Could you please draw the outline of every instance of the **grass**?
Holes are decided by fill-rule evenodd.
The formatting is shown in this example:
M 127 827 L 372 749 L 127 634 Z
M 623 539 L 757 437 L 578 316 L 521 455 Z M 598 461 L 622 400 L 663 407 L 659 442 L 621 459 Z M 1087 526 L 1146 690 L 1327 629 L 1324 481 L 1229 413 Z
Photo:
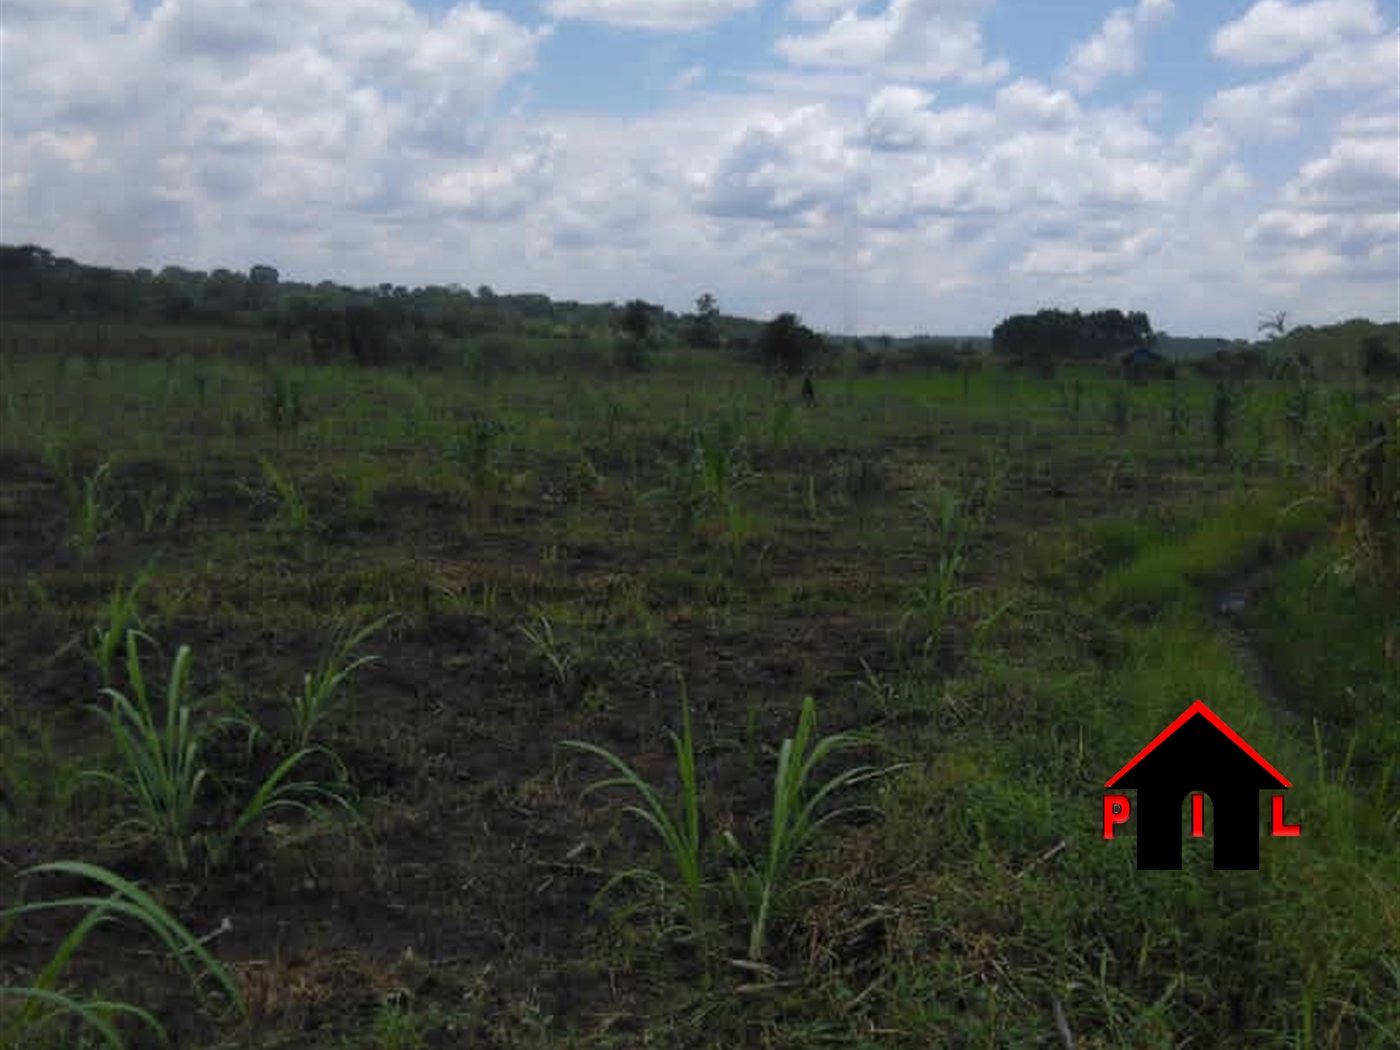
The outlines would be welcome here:
M 0 437 L 16 467 L 0 483 L 0 525 L 14 525 L 0 661 L 0 897 L 12 900 L 10 865 L 40 842 L 63 843 L 62 855 L 140 865 L 154 898 L 240 922 L 239 956 L 276 976 L 277 1003 L 252 1028 L 200 1014 L 180 1026 L 191 1047 L 255 1045 L 351 1050 L 414 1042 L 536 1047 L 904 1046 L 1390 1047 L 1397 1026 L 1395 638 L 1374 524 L 1350 498 L 1364 489 L 1359 431 L 1387 406 L 1319 384 L 1302 418 L 1277 383 L 1232 388 L 1226 439 L 1216 459 L 1210 381 L 1127 386 L 1083 368 L 1067 375 L 1077 390 L 1009 371 L 822 376 L 816 408 L 785 410 L 765 378 L 718 355 L 658 353 L 645 375 L 579 375 L 563 341 L 530 352 L 551 371 L 362 370 L 336 365 L 288 370 L 311 414 L 280 432 L 267 415 L 268 368 L 202 351 L 194 361 L 1 352 Z M 1303 837 L 1263 843 L 1260 872 L 1219 873 L 1189 840 L 1183 872 L 1136 872 L 1131 837 L 1104 843 L 1096 828 L 1103 780 L 1198 696 L 1295 781 L 1287 806 Z M 169 741 L 198 745 L 178 784 L 204 771 L 183 829 L 187 868 L 174 866 L 143 813 L 111 721 L 80 718 L 94 676 L 79 647 L 129 704 L 115 718 L 153 767 Z M 879 819 L 830 821 L 804 836 L 800 815 L 843 766 L 832 756 L 800 775 L 820 736 L 776 697 L 809 697 L 825 717 L 877 738 L 902 773 L 829 793 L 810 818 L 868 803 Z M 120 658 L 128 631 L 179 632 L 200 656 L 172 707 L 153 682 L 145 705 Z M 51 543 L 71 533 L 84 470 L 108 460 L 131 511 L 116 513 L 86 560 Z M 178 970 L 156 967 L 91 999 L 132 1000 L 166 1023 L 188 1007 Z M 76 996 L 86 973 L 120 972 L 144 945 L 118 927 L 92 938 L 56 990 Z M 66 935 L 37 917 L 0 947 L 0 968 L 29 984 Z M 349 704 L 363 641 L 338 649 L 335 641 L 392 609 L 402 618 L 372 646 L 394 664 Z M 591 771 L 555 762 L 559 739 L 588 740 L 624 810 L 576 804 Z M 907 661 L 889 627 L 955 623 L 956 661 Z M 173 497 L 159 479 L 183 479 L 198 496 L 198 529 L 160 523 Z M 1216 614 L 1220 590 L 1259 569 L 1258 589 L 1228 629 Z M 111 773 L 100 806 L 67 805 L 78 767 Z M 629 882 L 650 892 L 598 920 L 587 905 Z M 423 967 L 409 999 L 387 999 L 410 948 Z M 326 834 L 325 811 L 360 820 L 369 844 Z M 686 669 L 681 718 L 666 712 L 669 663 Z M 259 471 L 241 500 L 238 478 L 273 462 L 287 492 Z M 105 832 L 134 817 L 138 836 L 117 842 Z M 223 708 L 238 698 L 248 743 Z

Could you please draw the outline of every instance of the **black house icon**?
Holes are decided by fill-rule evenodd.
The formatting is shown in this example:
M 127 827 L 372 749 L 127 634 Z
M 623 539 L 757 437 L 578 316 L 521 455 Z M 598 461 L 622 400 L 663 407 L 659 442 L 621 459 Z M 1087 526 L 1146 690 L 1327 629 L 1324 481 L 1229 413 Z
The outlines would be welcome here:
M 1214 867 L 1218 870 L 1257 870 L 1259 866 L 1259 790 L 1290 787 L 1291 783 L 1201 702 L 1197 701 L 1106 783 L 1108 787 L 1137 789 L 1137 866 L 1139 870 L 1179 870 L 1182 863 L 1182 804 L 1188 792 L 1204 792 L 1212 801 L 1214 827 Z

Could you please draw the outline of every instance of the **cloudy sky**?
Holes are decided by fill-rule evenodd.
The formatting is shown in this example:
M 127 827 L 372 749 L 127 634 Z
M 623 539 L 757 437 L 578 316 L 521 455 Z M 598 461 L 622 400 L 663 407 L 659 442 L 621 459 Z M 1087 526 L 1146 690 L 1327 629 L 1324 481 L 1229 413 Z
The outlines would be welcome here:
M 1400 315 L 1400 5 L 1388 0 L 509 0 L 5 0 L 0 9 L 0 241 L 33 241 L 84 260 L 119 265 L 278 266 L 287 277 L 360 283 L 461 283 L 589 300 L 649 299 L 683 311 L 709 289 L 727 312 L 764 316 L 790 308 L 816 327 L 847 331 L 986 333 L 1003 315 L 1050 305 L 1147 309 L 1157 327 L 1179 334 L 1251 335 L 1261 312 L 1287 309 L 1297 323 Z

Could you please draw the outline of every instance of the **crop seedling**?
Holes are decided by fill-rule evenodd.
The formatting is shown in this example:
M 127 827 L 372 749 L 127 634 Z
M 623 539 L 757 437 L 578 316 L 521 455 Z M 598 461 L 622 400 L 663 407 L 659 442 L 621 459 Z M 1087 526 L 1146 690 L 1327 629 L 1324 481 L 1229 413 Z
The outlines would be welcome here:
M 242 997 L 227 970 L 212 957 L 202 942 L 139 886 L 102 867 L 76 861 L 58 861 L 35 866 L 21 873 L 24 878 L 47 874 L 80 878 L 95 882 L 109 892 L 104 896 L 82 895 L 20 903 L 0 910 L 0 942 L 19 917 L 54 910 L 82 910 L 82 917 L 41 970 L 28 985 L 0 986 L 0 998 L 19 999 L 19 1009 L 8 1015 L 0 1015 L 0 1045 L 15 1047 L 40 1045 L 40 1038 L 65 1018 L 74 1018 L 82 1028 L 96 1034 L 110 1050 L 122 1050 L 126 1044 L 117 1024 L 122 1019 L 137 1021 L 163 1042 L 169 1041 L 163 1028 L 151 1013 L 138 1005 L 116 1001 L 86 999 L 63 990 L 61 983 L 65 969 L 90 933 L 98 927 L 122 919 L 133 921 L 155 935 L 184 971 L 202 998 L 204 978 L 212 977 L 237 1011 L 244 1012 Z
M 186 479 L 167 497 L 168 487 L 160 485 L 138 495 L 137 500 L 141 515 L 143 532 L 149 535 L 159 528 L 167 532 L 172 530 L 190 506 L 193 498 L 193 488 Z
M 337 703 L 341 687 L 354 671 L 380 659 L 372 655 L 353 656 L 354 650 L 393 619 L 395 615 L 389 614 L 362 626 L 347 619 L 338 626 L 330 646 L 315 671 L 304 673 L 301 691 L 292 697 L 293 734 L 292 741 L 296 749 L 307 749 L 317 729 Z
M 658 790 L 623 759 L 603 747 L 587 742 L 571 740 L 564 744 L 602 759 L 617 772 L 617 776 L 595 782 L 585 789 L 585 794 L 616 786 L 631 788 L 640 797 L 642 805 L 627 805 L 623 811 L 644 820 L 660 837 L 677 875 L 672 879 L 655 869 L 636 867 L 622 871 L 609 880 L 598 894 L 600 898 L 621 882 L 640 879 L 680 898 L 692 931 L 699 932 L 704 914 L 698 781 L 694 740 L 686 688 L 680 681 L 682 733 L 669 732 L 680 788 L 680 796 L 674 808 L 668 805 Z
M 1114 389 L 1110 397 L 1110 421 L 1115 435 L 1121 439 L 1127 435 L 1130 418 L 1129 398 L 1126 388 L 1119 387 Z
M 105 461 L 84 479 L 74 508 L 75 524 L 72 544 L 83 559 L 91 557 L 97 544 L 107 533 L 118 504 L 108 500 L 107 495 L 111 465 L 110 461 Z
M 283 371 L 276 371 L 268 379 L 265 404 L 269 423 L 278 434 L 288 430 L 295 432 L 306 419 L 303 401 L 303 384 L 292 380 L 289 374 Z
M 521 624 L 520 631 L 530 642 L 538 654 L 546 660 L 553 671 L 563 695 L 567 696 L 571 691 L 572 671 L 575 655 L 556 639 L 552 625 L 546 616 L 540 615 L 538 619 L 539 626 L 538 630 Z
M 924 581 L 914 585 L 906 592 L 903 612 L 899 627 L 899 635 L 906 635 L 910 623 L 918 621 L 925 635 L 922 650 L 925 657 L 939 644 L 947 620 L 960 600 L 972 591 L 958 586 L 965 563 L 964 557 L 958 549 L 945 551 L 926 570 Z
M 283 530 L 298 535 L 306 533 L 311 527 L 311 511 L 304 494 L 293 478 L 279 470 L 266 457 L 259 460 L 263 477 L 269 486 L 276 506 L 276 524 Z
M 315 754 L 326 754 L 345 777 L 337 758 L 320 748 L 303 748 L 288 756 L 255 788 L 249 800 L 225 830 L 204 835 L 196 832 L 195 819 L 203 787 L 213 777 L 201 751 L 222 722 L 208 725 L 196 720 L 197 709 L 186 700 L 189 678 L 190 648 L 181 645 L 172 663 L 163 721 L 156 720 L 141 669 L 136 632 L 127 632 L 127 670 L 131 696 L 109 687 L 103 691 L 111 701 L 111 711 L 97 710 L 110 726 L 118 758 L 118 771 L 89 770 L 87 776 L 115 785 L 135 814 L 122 824 L 161 844 L 167 863 L 177 871 L 189 870 L 196 846 L 203 845 L 211 868 L 223 864 L 234 841 L 262 817 L 281 807 L 309 814 L 312 808 L 304 799 L 323 800 L 337 804 L 354 816 L 353 810 L 340 792 L 313 781 L 290 781 L 290 775 Z
M 797 887 L 788 884 L 792 865 L 828 822 L 853 811 L 853 807 L 822 813 L 823 806 L 832 795 L 886 772 L 868 764 L 850 767 L 819 783 L 815 778 L 816 767 L 837 752 L 867 745 L 870 741 L 855 733 L 839 733 L 816 739 L 816 702 L 809 696 L 804 699 L 795 734 L 781 743 L 774 780 L 773 804 L 766 844 L 760 855 L 751 859 L 731 832 L 725 832 L 726 844 L 734 854 L 744 860 L 744 870 L 733 875 L 737 890 L 752 914 L 747 957 L 753 962 L 761 961 L 766 949 L 770 925 L 784 898 Z
M 111 702 L 110 711 L 98 711 L 110 725 L 120 764 L 120 773 L 92 770 L 88 775 L 115 785 L 127 798 L 136 814 L 129 822 L 143 834 L 161 842 L 168 864 L 183 872 L 189 865 L 196 805 L 208 774 L 201 755 L 204 733 L 194 720 L 192 707 L 183 699 L 188 685 L 190 647 L 181 646 L 173 661 L 166 693 L 166 708 L 163 722 L 158 722 L 152 709 L 141 670 L 136 631 L 126 634 L 127 671 L 132 697 L 110 687 L 102 690 Z
M 149 569 L 141 574 L 129 588 L 124 589 L 118 582 L 104 610 L 104 621 L 93 626 L 90 632 L 89 654 L 101 677 L 103 687 L 113 686 L 112 669 L 119 650 L 125 644 L 129 630 L 143 626 L 137 604 L 137 594 L 149 576 Z M 151 640 L 142 633 L 138 636 Z
M 505 432 L 504 426 L 495 420 L 482 416 L 474 416 L 462 431 L 455 435 L 449 446 L 449 452 L 455 464 L 464 474 L 473 515 L 479 522 L 488 516 L 501 483 L 501 472 L 497 463 L 500 445 Z

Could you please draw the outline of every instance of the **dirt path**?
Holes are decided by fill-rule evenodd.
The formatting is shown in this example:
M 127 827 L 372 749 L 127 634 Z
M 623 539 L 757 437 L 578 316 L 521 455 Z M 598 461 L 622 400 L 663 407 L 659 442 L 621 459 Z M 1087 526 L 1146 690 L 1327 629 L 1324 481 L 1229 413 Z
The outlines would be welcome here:
M 1257 646 L 1254 632 L 1248 631 L 1243 622 L 1245 613 L 1267 587 L 1275 566 L 1271 564 L 1256 564 L 1247 571 L 1233 578 L 1216 591 L 1213 609 L 1214 618 L 1225 636 L 1237 653 L 1251 682 L 1268 707 L 1281 722 L 1300 725 L 1307 721 L 1291 707 L 1288 699 L 1271 673 Z

